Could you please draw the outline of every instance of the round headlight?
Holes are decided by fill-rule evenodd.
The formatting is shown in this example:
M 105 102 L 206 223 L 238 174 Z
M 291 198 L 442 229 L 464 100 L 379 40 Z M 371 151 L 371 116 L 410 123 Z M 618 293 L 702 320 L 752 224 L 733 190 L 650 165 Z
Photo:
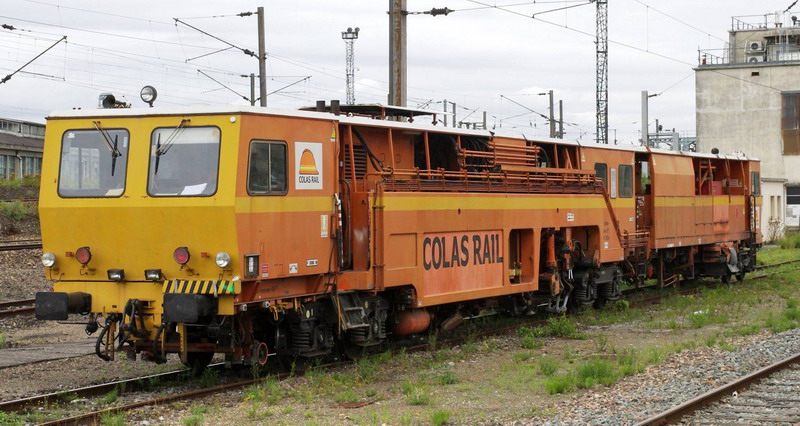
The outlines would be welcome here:
M 92 257 L 92 255 L 89 247 L 85 246 L 76 250 L 75 254 L 75 258 L 83 265 L 88 264 Z
M 46 253 L 43 253 L 41 258 L 42 264 L 46 267 L 51 267 L 55 264 L 56 258 L 54 254 L 49 252 L 44 252 Z
M 216 254 L 215 262 L 220 268 L 224 268 L 228 266 L 231 260 L 231 258 L 229 254 L 225 252 L 220 252 Z
M 157 91 L 153 86 L 149 86 L 149 85 L 142 88 L 140 93 L 140 97 L 144 103 L 148 103 L 151 107 L 157 96 Z

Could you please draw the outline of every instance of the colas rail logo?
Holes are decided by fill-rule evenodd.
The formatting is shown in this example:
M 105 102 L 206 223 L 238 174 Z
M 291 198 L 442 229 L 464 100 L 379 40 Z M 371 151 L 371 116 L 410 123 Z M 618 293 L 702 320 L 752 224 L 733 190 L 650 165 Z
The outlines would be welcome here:
M 296 174 L 295 183 L 296 189 L 302 190 L 305 189 L 322 189 L 322 179 L 323 175 L 322 166 L 322 143 L 316 143 L 296 142 L 295 147 L 295 166 Z
M 298 181 L 302 183 L 319 183 L 319 174 L 313 154 L 309 149 L 304 149 L 301 155 Z

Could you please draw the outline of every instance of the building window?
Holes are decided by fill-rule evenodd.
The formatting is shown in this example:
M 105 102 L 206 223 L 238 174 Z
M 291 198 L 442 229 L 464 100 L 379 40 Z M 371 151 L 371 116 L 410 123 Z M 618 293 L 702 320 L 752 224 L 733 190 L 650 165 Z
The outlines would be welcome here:
M 800 187 L 786 187 L 787 195 L 787 205 L 800 205 Z
M 782 101 L 781 132 L 783 143 L 783 155 L 800 155 L 800 91 L 781 92 Z

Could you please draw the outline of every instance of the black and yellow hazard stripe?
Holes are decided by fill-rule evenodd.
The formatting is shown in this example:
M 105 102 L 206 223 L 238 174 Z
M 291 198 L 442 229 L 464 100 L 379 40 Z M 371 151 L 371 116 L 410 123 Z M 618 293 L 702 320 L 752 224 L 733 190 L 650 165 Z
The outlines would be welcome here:
M 177 280 L 169 280 L 164 283 L 163 288 L 163 293 L 178 293 L 201 294 L 215 294 L 214 287 L 216 286 L 216 295 L 236 294 L 236 287 L 235 283 L 231 281 L 213 280 Z

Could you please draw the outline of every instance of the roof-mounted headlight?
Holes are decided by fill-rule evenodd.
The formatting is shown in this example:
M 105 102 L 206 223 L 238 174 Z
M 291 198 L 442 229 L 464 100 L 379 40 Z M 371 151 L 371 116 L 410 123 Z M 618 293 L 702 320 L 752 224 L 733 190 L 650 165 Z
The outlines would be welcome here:
M 153 86 L 147 85 L 142 88 L 140 92 L 140 97 L 142 101 L 148 104 L 152 108 L 154 102 L 157 97 L 157 90 Z

